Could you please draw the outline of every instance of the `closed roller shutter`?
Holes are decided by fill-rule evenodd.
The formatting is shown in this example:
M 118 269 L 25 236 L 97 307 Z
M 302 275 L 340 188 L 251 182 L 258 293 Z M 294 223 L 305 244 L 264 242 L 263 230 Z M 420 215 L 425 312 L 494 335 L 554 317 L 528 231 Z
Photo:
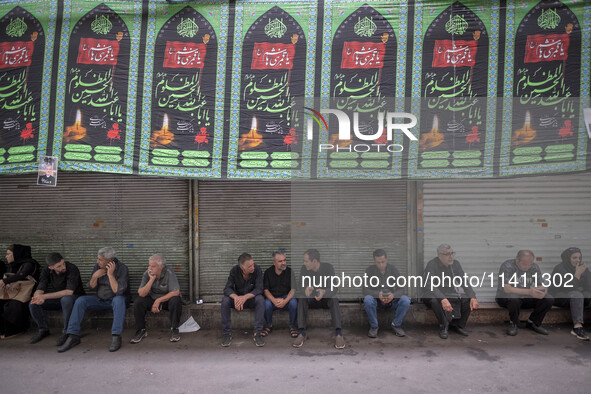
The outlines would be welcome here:
M 177 274 L 184 297 L 189 297 L 189 209 L 189 182 L 185 180 L 142 178 L 131 176 L 96 174 L 69 174 L 59 173 L 57 188 L 37 186 L 35 176 L 29 175 L 0 177 L 0 244 L 4 247 L 12 243 L 31 245 L 34 258 L 44 265 L 44 258 L 47 253 L 54 251 L 61 253 L 65 258 L 79 267 L 84 282 L 88 281 L 94 265 L 98 249 L 104 246 L 112 246 L 117 251 L 119 259 L 129 267 L 131 294 L 136 295 L 143 273 L 146 269 L 149 256 L 154 253 L 163 253 Z
M 407 193 L 406 182 L 362 182 L 334 182 L 324 181 L 302 182 L 244 182 L 204 181 L 198 183 L 199 211 L 199 247 L 200 297 L 207 301 L 219 301 L 230 269 L 236 262 L 237 256 L 246 250 L 264 270 L 271 265 L 271 252 L 275 249 L 286 249 L 289 264 L 299 273 L 304 251 L 309 248 L 317 248 L 321 255 L 321 261 L 332 263 L 338 274 L 343 273 L 349 276 L 362 275 L 369 264 L 373 264 L 372 253 L 376 248 L 383 248 L 388 252 L 389 262 L 393 263 L 402 273 L 406 275 L 408 262 L 407 233 Z M 353 288 L 340 290 L 340 299 L 357 299 L 361 294 L 360 290 Z
M 591 219 L 591 176 L 586 174 L 499 180 L 439 181 L 427 181 L 423 182 L 424 214 L 424 264 L 436 255 L 436 247 L 442 243 L 449 243 L 457 253 L 456 257 L 461 263 L 468 275 L 495 274 L 494 287 L 490 287 L 490 277 L 485 286 L 476 290 L 478 297 L 485 301 L 494 301 L 496 290 L 496 278 L 500 266 L 505 260 L 514 258 L 519 249 L 531 249 L 536 257 L 536 262 L 544 272 L 551 273 L 554 266 L 561 261 L 560 254 L 566 247 L 577 246 L 585 252 L 591 244 L 591 234 L 588 227 Z

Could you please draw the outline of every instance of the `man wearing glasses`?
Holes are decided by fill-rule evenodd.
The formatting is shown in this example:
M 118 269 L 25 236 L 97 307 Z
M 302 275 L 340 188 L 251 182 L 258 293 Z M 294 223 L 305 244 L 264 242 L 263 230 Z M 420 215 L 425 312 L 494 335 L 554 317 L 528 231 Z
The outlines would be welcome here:
M 463 336 L 469 336 L 465 328 L 471 311 L 477 309 L 479 305 L 474 291 L 466 280 L 464 280 L 465 274 L 459 262 L 454 259 L 455 253 L 449 244 L 441 244 L 437 249 L 437 257 L 428 262 L 424 272 L 425 288 L 423 301 L 434 313 L 438 321 L 440 330 L 438 335 L 443 339 L 448 339 L 448 327 L 452 328 Z

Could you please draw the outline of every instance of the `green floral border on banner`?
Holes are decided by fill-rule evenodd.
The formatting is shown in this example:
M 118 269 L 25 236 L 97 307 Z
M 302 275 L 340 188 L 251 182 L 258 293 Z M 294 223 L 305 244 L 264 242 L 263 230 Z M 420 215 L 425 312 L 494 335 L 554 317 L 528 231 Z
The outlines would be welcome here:
M 57 2 L 42 2 L 34 0 L 11 0 L 2 2 L 0 6 L 2 17 L 8 13 L 17 6 L 21 7 L 37 18 L 44 30 L 45 47 L 45 51 L 43 59 L 43 71 L 41 91 L 41 100 L 39 126 L 38 135 L 37 154 L 33 162 L 2 164 L 5 160 L 4 155 L 6 152 L 0 152 L 0 170 L 0 174 L 9 173 L 28 173 L 37 171 L 39 156 L 45 155 L 48 142 L 50 96 L 52 88 L 53 51 L 54 47 L 56 21 L 57 15 Z M 41 17 L 48 14 L 48 18 Z M 0 148 L 0 151 L 4 151 L 6 149 Z
M 57 86 L 55 121 L 55 129 L 53 145 L 53 155 L 59 158 L 59 169 L 69 171 L 92 171 L 112 173 L 132 173 L 136 123 L 136 106 L 140 36 L 142 20 L 142 1 L 106 1 L 101 3 L 88 1 L 74 1 L 64 0 L 63 19 L 59 57 L 59 72 Z M 64 122 L 64 115 L 68 51 L 71 31 L 80 18 L 100 4 L 104 4 L 115 11 L 126 24 L 130 35 L 130 51 L 127 117 L 126 123 L 124 157 L 123 164 L 113 164 L 89 163 L 77 161 L 63 160 L 61 158 Z
M 224 128 L 224 103 L 228 33 L 229 5 L 228 0 L 205 0 L 198 3 L 185 3 L 171 4 L 163 1 L 151 1 L 149 5 L 149 14 L 147 35 L 146 42 L 155 42 L 157 34 L 156 27 L 156 19 L 160 17 L 168 19 L 187 6 L 192 7 L 204 17 L 212 26 L 216 34 L 218 45 L 217 52 L 217 74 L 215 100 L 215 112 L 214 143 L 211 167 L 207 168 L 188 168 L 168 166 L 149 165 L 149 157 L 151 130 L 151 114 L 142 113 L 142 135 L 139 156 L 139 173 L 144 174 L 164 176 L 214 178 L 220 178 L 221 174 L 222 152 Z M 145 55 L 144 79 L 142 107 L 152 109 L 152 90 L 154 51 L 154 46 L 147 45 Z M 165 9 L 159 10 L 159 6 Z

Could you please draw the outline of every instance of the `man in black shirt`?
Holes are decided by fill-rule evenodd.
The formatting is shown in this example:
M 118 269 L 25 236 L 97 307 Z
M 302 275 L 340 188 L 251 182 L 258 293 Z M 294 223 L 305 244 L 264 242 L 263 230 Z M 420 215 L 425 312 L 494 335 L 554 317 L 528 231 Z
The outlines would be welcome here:
M 411 303 L 410 298 L 405 295 L 405 289 L 397 286 L 396 280 L 400 275 L 399 271 L 392 265 L 388 263 L 386 251 L 382 249 L 377 249 L 373 253 L 374 264 L 368 267 L 365 272 L 370 281 L 369 286 L 363 288 L 364 300 L 364 308 L 367 314 L 370 325 L 370 329 L 368 333 L 368 337 L 373 338 L 377 338 L 378 326 L 377 312 L 378 308 L 390 311 L 395 309 L 395 315 L 390 326 L 395 336 L 404 337 L 405 333 L 402 327 L 402 323 Z M 371 278 L 375 278 L 379 281 L 377 286 L 370 286 Z
M 296 284 L 293 272 L 287 265 L 286 256 L 284 252 L 276 251 L 272 254 L 274 264 L 265 271 L 263 280 L 265 300 L 265 317 L 267 326 L 263 332 L 267 334 L 271 332 L 272 328 L 272 319 L 273 311 L 279 309 L 289 311 L 289 318 L 290 330 L 292 337 L 297 337 L 297 323 L 296 319 L 297 313 L 297 299 L 294 297 L 296 288 Z
M 45 167 L 43 172 L 39 171 L 37 183 L 39 185 L 46 185 L 55 186 L 56 184 L 56 179 L 54 175 L 53 168 L 53 164 L 50 162 L 45 164 Z
M 437 257 L 429 261 L 424 271 L 425 285 L 425 291 L 423 300 L 427 307 L 432 309 L 438 321 L 440 330 L 439 335 L 442 339 L 448 339 L 448 327 L 455 329 L 460 335 L 469 336 L 465 328 L 471 311 L 477 309 L 479 305 L 474 291 L 468 281 L 464 279 L 465 274 L 459 262 L 454 259 L 455 253 L 449 244 L 442 244 L 437 249 Z M 439 277 L 440 285 L 431 287 L 434 283 L 431 278 Z M 461 285 L 456 287 L 453 283 Z
M 30 343 L 33 344 L 40 341 L 50 334 L 43 310 L 62 310 L 63 318 L 63 328 L 61 336 L 58 339 L 56 345 L 61 347 L 67 338 L 66 331 L 75 300 L 81 295 L 84 295 L 84 291 L 79 270 L 75 265 L 65 261 L 59 253 L 51 253 L 46 256 L 47 266 L 41 272 L 39 284 L 30 302 L 29 307 L 32 317 L 39 329 L 38 333 L 30 339 Z
M 224 291 L 221 307 L 222 329 L 222 346 L 226 347 L 230 345 L 232 339 L 231 332 L 231 308 L 241 311 L 245 309 L 255 309 L 255 313 L 254 334 L 253 339 L 256 346 L 264 346 L 265 342 L 261 333 L 263 329 L 264 315 L 263 278 L 262 272 L 259 266 L 255 264 L 251 255 L 247 253 L 243 253 L 238 258 L 238 264 L 231 269 Z
M 542 285 L 542 273 L 539 267 L 534 261 L 535 256 L 531 250 L 520 250 L 515 259 L 511 259 L 504 262 L 500 267 L 496 300 L 501 307 L 507 308 L 509 312 L 510 320 L 507 330 L 507 335 L 513 336 L 517 335 L 519 323 L 520 308 L 535 308 L 527 321 L 527 326 L 537 333 L 544 335 L 548 335 L 548 331 L 541 326 L 543 320 L 546 314 L 552 307 L 554 303 L 554 298 L 548 294 L 547 288 Z
M 306 339 L 307 316 L 309 308 L 321 308 L 330 310 L 332 323 L 335 333 L 335 348 L 340 349 L 345 348 L 345 342 L 342 335 L 340 306 L 336 294 L 336 289 L 329 289 L 326 282 L 323 283 L 323 278 L 335 276 L 334 267 L 328 263 L 321 263 L 319 251 L 315 249 L 309 249 L 304 254 L 303 265 L 301 269 L 300 279 L 302 282 L 299 290 L 303 292 L 298 301 L 298 329 L 299 333 L 293 344 L 294 347 L 301 347 Z

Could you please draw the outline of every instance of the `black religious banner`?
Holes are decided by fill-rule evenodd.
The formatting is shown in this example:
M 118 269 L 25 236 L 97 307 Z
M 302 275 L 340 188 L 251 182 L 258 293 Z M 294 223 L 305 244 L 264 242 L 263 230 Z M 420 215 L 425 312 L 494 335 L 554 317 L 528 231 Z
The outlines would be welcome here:
M 357 116 L 357 121 L 350 139 L 339 139 L 339 125 L 335 118 L 329 117 L 329 130 L 327 144 L 330 148 L 325 159 L 322 153 L 318 169 L 329 178 L 349 173 L 364 176 L 370 173 L 374 176 L 391 176 L 394 159 L 397 155 L 386 151 L 386 146 L 393 141 L 388 141 L 383 114 L 387 111 L 393 111 L 395 107 L 387 105 L 387 100 L 396 97 L 396 86 L 397 38 L 391 22 L 393 17 L 386 18 L 387 5 L 383 3 L 364 4 L 350 12 L 337 28 L 332 40 L 332 48 L 330 88 L 331 107 L 344 112 L 354 121 Z M 357 149 L 358 142 L 363 145 L 374 144 L 383 148 L 378 151 L 367 152 Z
M 579 145 L 583 142 L 579 139 L 580 117 L 579 98 L 581 94 L 581 61 L 589 63 L 589 59 L 581 60 L 581 25 L 577 16 L 563 2 L 552 0 L 543 0 L 530 9 L 520 21 L 516 32 L 514 44 L 513 91 L 512 115 L 511 122 L 506 125 L 510 127 L 510 139 L 508 134 L 504 141 L 504 157 L 501 174 L 524 173 L 536 173 L 542 171 L 561 171 L 572 169 L 574 163 L 585 164 L 581 161 Z
M 153 59 L 151 101 L 151 112 L 143 115 L 151 119 L 149 141 L 145 137 L 142 145 L 142 149 L 149 149 L 149 163 L 141 160 L 141 170 L 150 173 L 174 174 L 182 169 L 192 173 L 196 171 L 211 169 L 214 152 L 217 68 L 218 52 L 218 37 L 213 27 L 205 17 L 194 8 L 187 6 L 176 13 L 162 25 L 156 37 Z
M 47 136 L 47 124 L 41 125 L 42 84 L 45 77 L 44 62 L 46 35 L 40 22 L 30 11 L 17 5 L 11 9 L 0 20 L 0 97 L 0 174 L 3 170 L 13 172 L 30 171 L 36 164 L 38 155 L 44 153 Z M 1 5 L 0 11 L 5 11 L 8 7 Z
M 242 43 L 242 55 L 239 96 L 239 114 L 237 143 L 232 143 L 230 147 L 232 151 L 228 166 L 237 170 L 228 175 L 239 177 L 263 170 L 267 177 L 290 177 L 293 171 L 301 171 L 303 114 L 296 109 L 296 98 L 303 98 L 306 86 L 306 65 L 307 47 L 306 36 L 300 23 L 288 12 L 278 6 L 258 5 L 252 4 L 253 11 L 258 17 L 250 26 L 244 35 Z
M 490 98 L 493 110 L 487 114 L 489 79 L 489 66 L 496 72 L 495 65 L 489 63 L 490 37 L 484 21 L 470 8 L 461 2 L 455 2 L 437 15 L 428 26 L 422 42 L 422 84 L 421 91 L 420 134 L 418 150 L 418 163 L 414 164 L 417 174 L 426 174 L 443 170 L 447 173 L 467 176 L 492 174 L 492 160 L 487 162 L 487 157 L 492 159 L 492 148 L 494 144 L 494 135 L 487 134 L 487 117 L 494 117 L 494 98 Z M 493 83 L 492 88 L 494 93 L 497 86 Z M 487 141 L 490 148 L 486 153 Z M 495 15 L 487 15 L 491 20 Z
M 60 168 L 67 169 L 130 173 L 132 169 L 135 127 L 135 87 L 137 79 L 137 61 L 139 26 L 141 11 L 141 2 L 106 2 L 98 5 L 94 2 L 80 0 L 73 3 L 74 7 L 64 20 L 61 54 L 67 61 L 67 66 L 61 70 L 58 83 L 64 89 L 59 89 L 56 116 L 56 137 L 54 141 L 55 156 L 61 157 Z M 130 32 L 129 25 L 134 27 Z

